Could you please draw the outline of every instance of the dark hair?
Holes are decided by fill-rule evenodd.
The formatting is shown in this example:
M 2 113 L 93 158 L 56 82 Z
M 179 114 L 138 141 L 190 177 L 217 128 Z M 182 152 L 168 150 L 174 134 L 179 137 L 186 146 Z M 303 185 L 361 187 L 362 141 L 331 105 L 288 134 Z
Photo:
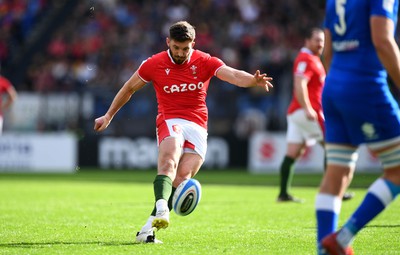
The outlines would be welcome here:
M 305 30 L 304 33 L 304 38 L 307 39 L 311 39 L 314 33 L 322 33 L 324 32 L 321 28 L 317 27 L 312 27 L 310 28 Z
M 169 35 L 170 39 L 180 42 L 184 42 L 190 40 L 190 41 L 194 41 L 195 37 L 195 28 L 190 24 L 186 21 L 179 21 L 172 25 L 169 30 Z

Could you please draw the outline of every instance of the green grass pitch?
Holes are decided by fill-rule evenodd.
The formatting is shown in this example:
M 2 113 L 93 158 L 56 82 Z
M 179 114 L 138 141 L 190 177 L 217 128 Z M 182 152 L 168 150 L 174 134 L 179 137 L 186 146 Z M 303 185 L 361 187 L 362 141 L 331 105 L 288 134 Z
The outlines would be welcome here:
M 194 212 L 184 218 L 171 213 L 171 223 L 168 229 L 158 231 L 156 236 L 165 243 L 161 245 L 134 243 L 136 231 L 140 229 L 152 209 L 153 199 L 152 182 L 156 171 L 102 171 L 90 169 L 85 169 L 73 174 L 27 174 L 5 173 L 0 174 L 0 254 L 168 254 L 258 254 L 316 254 L 315 235 L 314 200 L 321 175 L 297 174 L 294 178 L 293 194 L 306 200 L 304 204 L 276 203 L 278 175 L 252 175 L 242 171 L 201 170 L 196 177 L 202 184 L 202 200 Z M 384 213 L 380 215 L 359 234 L 353 246 L 356 254 L 400 254 L 400 204 L 396 200 Z M 367 186 L 378 176 L 370 174 L 361 175 L 356 173 L 351 189 L 357 194 L 354 199 L 342 204 L 341 225 L 363 198 Z

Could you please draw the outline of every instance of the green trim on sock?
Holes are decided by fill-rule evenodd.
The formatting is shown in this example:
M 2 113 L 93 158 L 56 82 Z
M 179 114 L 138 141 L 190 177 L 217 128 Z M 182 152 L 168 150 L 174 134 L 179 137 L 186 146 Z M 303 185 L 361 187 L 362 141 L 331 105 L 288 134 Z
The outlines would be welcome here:
M 280 171 L 280 191 L 279 195 L 288 195 L 289 190 L 291 186 L 294 172 L 294 165 L 296 160 L 290 157 L 286 156 L 285 156 L 281 164 Z

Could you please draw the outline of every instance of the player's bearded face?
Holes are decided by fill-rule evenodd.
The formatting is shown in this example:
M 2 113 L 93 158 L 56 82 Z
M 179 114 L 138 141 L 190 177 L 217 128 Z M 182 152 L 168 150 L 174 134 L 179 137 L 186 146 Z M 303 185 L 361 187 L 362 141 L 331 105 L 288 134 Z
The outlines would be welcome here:
M 170 53 L 173 59 L 176 64 L 181 64 L 185 62 L 188 58 L 190 53 L 193 48 L 195 42 L 191 41 L 180 42 L 173 40 L 169 40 L 167 37 L 167 43 L 169 47 Z
M 324 45 L 324 34 L 322 33 L 315 32 L 312 37 L 309 41 L 309 45 L 308 48 L 316 55 L 321 55 L 323 51 Z

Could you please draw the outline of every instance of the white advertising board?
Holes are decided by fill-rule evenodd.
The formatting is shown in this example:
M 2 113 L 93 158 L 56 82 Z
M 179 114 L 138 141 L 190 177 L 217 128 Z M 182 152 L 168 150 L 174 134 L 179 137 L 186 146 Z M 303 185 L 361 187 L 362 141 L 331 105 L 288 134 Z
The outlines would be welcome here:
M 102 169 L 115 168 L 117 169 L 122 168 L 145 169 L 157 166 L 158 151 L 157 142 L 156 140 L 143 137 L 140 137 L 136 139 L 132 139 L 128 137 L 105 137 L 100 139 L 98 150 L 99 160 L 98 164 Z M 228 166 L 229 162 L 229 147 L 227 141 L 219 137 L 209 137 L 208 142 L 206 158 L 203 167 L 208 168 L 224 168 Z
M 257 173 L 278 173 L 280 165 L 286 152 L 286 133 L 276 133 L 258 132 L 253 134 L 250 140 L 249 145 L 248 168 L 250 172 Z M 303 156 L 296 163 L 296 172 L 323 172 L 324 153 L 323 148 L 318 144 L 307 148 Z M 374 156 L 370 154 L 368 150 L 364 145 L 359 148 L 359 158 L 357 162 L 356 170 L 366 172 L 377 172 L 381 171 L 380 163 Z
M 77 166 L 77 140 L 74 135 L 67 133 L 26 134 L 24 133 L 18 134 L 14 133 L 4 133 L 0 138 L 0 171 L 5 172 L 74 172 Z

